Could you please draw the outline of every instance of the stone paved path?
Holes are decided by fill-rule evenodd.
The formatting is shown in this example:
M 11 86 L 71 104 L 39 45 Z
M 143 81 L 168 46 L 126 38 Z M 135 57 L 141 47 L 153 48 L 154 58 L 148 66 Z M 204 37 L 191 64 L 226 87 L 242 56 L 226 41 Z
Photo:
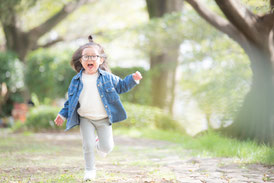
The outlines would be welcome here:
M 96 155 L 97 179 L 93 182 L 104 183 L 102 182 L 133 183 L 152 183 L 156 182 L 165 183 L 175 182 L 182 183 L 253 183 L 274 182 L 274 166 L 266 166 L 258 164 L 242 164 L 237 160 L 229 158 L 212 158 L 192 157 L 189 151 L 185 150 L 170 142 L 144 139 L 137 139 L 124 136 L 115 137 L 116 146 L 112 153 L 105 158 L 101 158 Z M 81 136 L 77 133 L 42 133 L 32 135 L 32 139 L 36 142 L 50 146 L 60 147 L 63 151 L 55 155 L 51 153 L 28 157 L 28 155 L 21 155 L 21 161 L 40 160 L 39 166 L 35 166 L 21 167 L 20 171 L 25 173 L 24 177 L 43 172 L 44 175 L 49 175 L 62 171 L 69 174 L 79 173 L 79 183 L 82 179 L 83 165 L 83 159 L 81 145 Z M 18 171 L 19 167 L 6 165 L 2 167 L 0 163 L 0 170 L 9 173 Z M 43 158 L 48 158 L 47 164 L 43 164 Z M 5 156 L 0 152 L 0 158 Z M 38 179 L 33 179 L 34 182 Z

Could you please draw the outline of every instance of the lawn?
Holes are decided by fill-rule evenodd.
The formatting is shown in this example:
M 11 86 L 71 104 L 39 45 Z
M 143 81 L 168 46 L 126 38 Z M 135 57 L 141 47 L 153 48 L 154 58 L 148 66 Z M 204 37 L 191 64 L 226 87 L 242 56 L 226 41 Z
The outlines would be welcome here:
M 134 128 L 118 128 L 114 130 L 115 148 L 107 158 L 101 158 L 96 155 L 97 175 L 96 182 L 117 182 L 121 183 L 146 182 L 150 183 L 155 182 L 165 183 L 205 181 L 232 182 L 241 182 L 253 180 L 255 182 L 270 182 L 274 181 L 273 152 L 273 148 L 251 142 L 243 142 L 223 137 L 215 133 L 210 133 L 206 135 L 194 138 L 174 132 L 146 129 L 138 130 Z M 8 183 L 13 182 L 19 183 L 42 182 L 81 182 L 83 177 L 84 165 L 80 135 L 77 129 L 71 132 L 37 133 L 26 132 L 22 133 L 11 133 L 7 130 L 0 129 L 0 182 Z
M 194 138 L 187 135 L 181 134 L 177 132 L 172 132 L 156 129 L 153 130 L 149 129 L 137 129 L 133 128 L 129 129 L 123 128 L 119 128 L 114 130 L 117 135 L 127 135 L 133 137 L 143 137 L 152 139 L 163 140 L 175 143 L 184 149 L 188 149 L 192 151 L 193 155 L 197 156 L 208 157 L 228 157 L 240 159 L 241 163 L 260 163 L 268 165 L 274 165 L 274 148 L 260 143 L 260 145 L 253 141 L 240 141 L 236 139 L 227 138 L 215 132 L 210 132 L 202 136 L 196 137 Z

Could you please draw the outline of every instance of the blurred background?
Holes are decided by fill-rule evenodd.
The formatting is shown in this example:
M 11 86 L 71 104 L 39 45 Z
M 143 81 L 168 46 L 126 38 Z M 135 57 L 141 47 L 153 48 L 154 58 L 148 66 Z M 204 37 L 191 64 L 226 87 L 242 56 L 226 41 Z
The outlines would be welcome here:
M 242 17 L 237 14 L 239 6 L 235 14 L 227 12 L 225 3 L 216 3 L 210 0 L 200 1 L 202 4 L 193 1 L 173 0 L 111 0 L 1 0 L 0 9 L 0 94 L 0 126 L 16 131 L 35 130 L 60 130 L 53 121 L 66 100 L 66 94 L 70 81 L 76 73 L 70 66 L 70 60 L 73 53 L 79 46 L 86 43 L 90 34 L 94 36 L 94 40 L 103 46 L 108 56 L 108 62 L 113 73 L 123 78 L 139 69 L 143 76 L 141 83 L 130 92 L 120 95 L 128 113 L 129 119 L 116 125 L 117 127 L 134 128 L 140 129 L 145 128 L 169 130 L 193 136 L 211 130 L 242 139 L 251 139 L 268 144 L 273 144 L 274 134 L 273 80 L 270 79 L 274 71 L 267 71 L 274 65 L 273 58 L 261 56 L 263 43 L 257 41 L 256 36 L 263 40 L 269 36 L 251 35 L 257 27 L 249 27 L 244 24 L 249 21 L 248 15 Z M 242 6 L 255 15 L 262 16 L 268 14 L 273 6 L 273 1 L 241 0 Z M 231 16 L 237 17 L 244 22 L 240 25 Z M 253 75 L 259 70 L 259 82 Z M 268 29 L 261 34 L 272 36 Z M 266 86 L 253 84 L 263 82 Z M 235 26 L 237 30 L 231 33 Z M 268 45 L 274 45 L 273 40 Z M 253 64 L 261 62 L 266 64 Z M 241 37 L 245 37 L 244 42 Z

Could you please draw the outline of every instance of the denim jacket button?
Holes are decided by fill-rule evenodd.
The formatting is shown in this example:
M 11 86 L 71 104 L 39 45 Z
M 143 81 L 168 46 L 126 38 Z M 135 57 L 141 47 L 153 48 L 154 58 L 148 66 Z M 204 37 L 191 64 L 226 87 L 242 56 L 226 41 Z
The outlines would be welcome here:
M 106 108 L 109 106 L 105 105 Z
M 103 95 L 100 96 L 103 98 Z

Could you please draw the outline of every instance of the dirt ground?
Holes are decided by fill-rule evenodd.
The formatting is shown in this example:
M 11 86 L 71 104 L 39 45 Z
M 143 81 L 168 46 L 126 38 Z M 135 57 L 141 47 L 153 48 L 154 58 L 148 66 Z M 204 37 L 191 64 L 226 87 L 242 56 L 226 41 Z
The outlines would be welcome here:
M 225 158 L 213 158 L 193 157 L 189 150 L 182 149 L 176 144 L 170 142 L 126 137 L 128 136 L 114 136 L 115 148 L 106 158 L 102 158 L 96 155 L 97 178 L 93 182 L 104 183 L 102 182 L 133 183 L 169 183 L 171 182 L 188 183 L 249 183 L 274 182 L 274 166 L 267 166 L 259 164 L 242 164 L 239 159 Z M 18 134 L 0 134 L 0 172 L 0 182 L 81 182 L 83 177 L 84 165 L 80 134 L 75 132 L 71 133 L 40 133 L 28 135 Z

